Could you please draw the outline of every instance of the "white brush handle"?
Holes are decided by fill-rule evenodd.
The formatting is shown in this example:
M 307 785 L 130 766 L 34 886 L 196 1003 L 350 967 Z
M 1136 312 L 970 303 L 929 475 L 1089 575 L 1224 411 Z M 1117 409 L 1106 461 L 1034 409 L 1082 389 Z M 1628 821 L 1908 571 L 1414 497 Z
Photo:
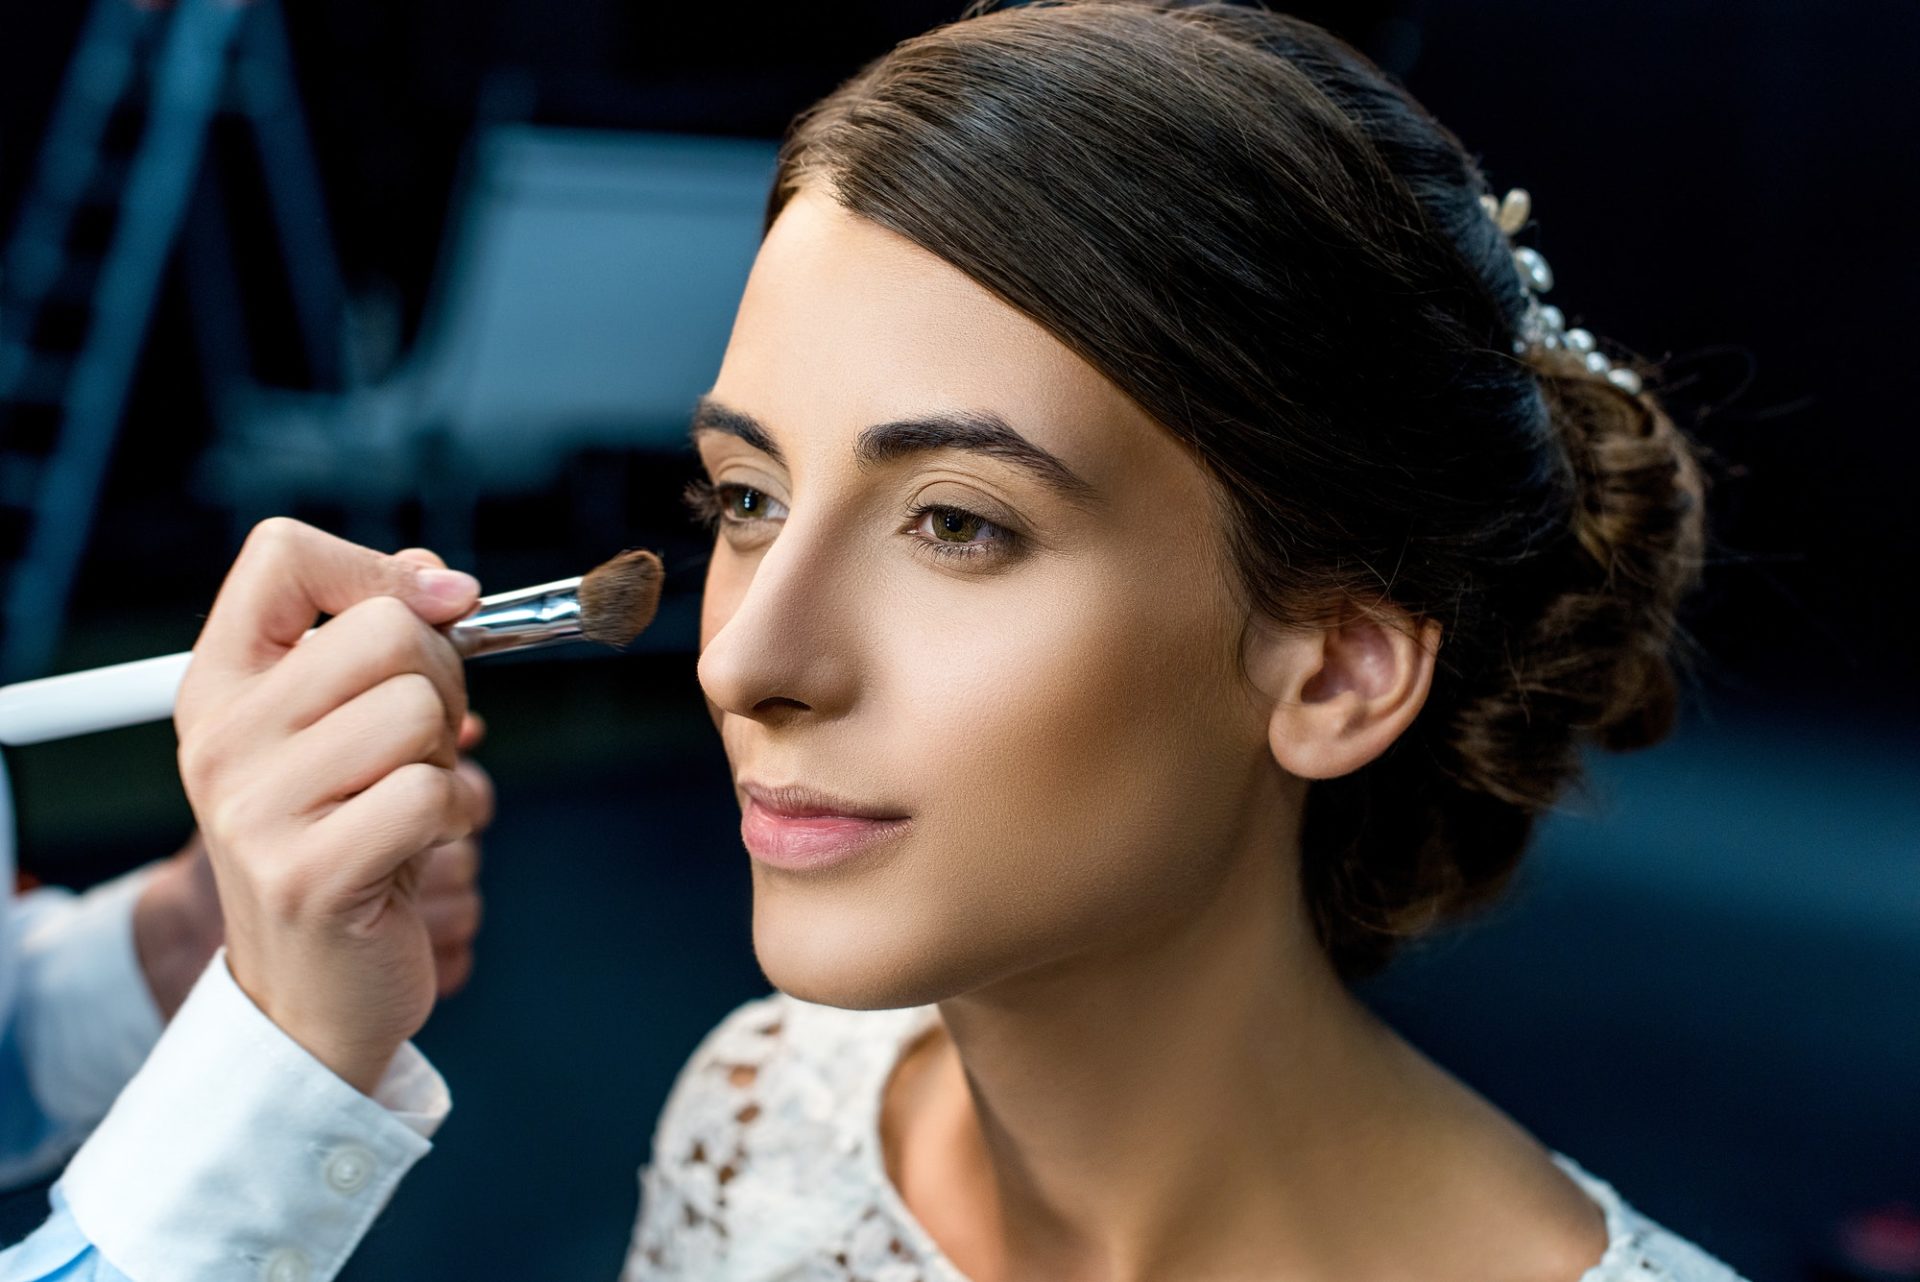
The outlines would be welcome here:
M 27 745 L 172 717 L 177 692 L 192 657 L 191 651 L 22 682 L 0 688 L 0 745 Z M 583 637 L 583 609 L 578 595 L 584 578 L 574 577 L 481 597 L 471 613 L 442 627 L 463 659 L 572 641 Z M 319 630 L 312 627 L 302 639 Z
M 0 745 L 25 745 L 167 718 L 172 716 L 176 694 L 193 655 L 189 651 L 19 683 L 0 689 Z

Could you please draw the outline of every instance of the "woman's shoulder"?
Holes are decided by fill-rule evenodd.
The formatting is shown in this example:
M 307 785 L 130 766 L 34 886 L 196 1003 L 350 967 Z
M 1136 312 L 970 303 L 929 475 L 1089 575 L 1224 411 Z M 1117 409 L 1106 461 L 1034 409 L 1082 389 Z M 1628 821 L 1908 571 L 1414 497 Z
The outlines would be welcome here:
M 1570 1157 L 1554 1151 L 1553 1160 L 1599 1204 L 1606 1216 L 1609 1244 L 1603 1256 L 1577 1282 L 1747 1282 L 1735 1270 L 1694 1243 L 1656 1222 L 1629 1203 L 1610 1183 L 1590 1173 Z

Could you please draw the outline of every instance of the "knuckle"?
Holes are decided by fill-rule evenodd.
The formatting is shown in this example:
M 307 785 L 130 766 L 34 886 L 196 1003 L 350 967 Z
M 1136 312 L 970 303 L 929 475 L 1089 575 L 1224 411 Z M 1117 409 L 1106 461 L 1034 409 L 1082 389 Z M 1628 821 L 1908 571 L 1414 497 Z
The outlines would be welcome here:
M 449 812 L 453 810 L 454 788 L 450 771 L 426 762 L 414 762 L 399 768 L 393 773 L 398 777 L 395 785 L 402 794 L 407 811 L 432 831 L 446 834 L 449 829 Z M 465 835 L 455 830 L 451 836 Z
M 203 827 L 221 844 L 243 846 L 255 822 L 256 808 L 245 791 L 235 791 L 213 801 L 204 819 Z
M 297 558 L 313 531 L 312 527 L 288 516 L 269 516 L 252 526 L 235 559 L 235 571 L 244 566 L 247 573 L 260 572 L 260 567 L 276 566 Z
M 408 672 L 388 679 L 385 700 L 391 707 L 387 714 L 386 723 L 411 756 L 422 757 L 437 753 L 447 735 L 445 710 L 439 692 L 430 680 L 421 674 Z
M 308 527 L 296 519 L 282 515 L 265 517 L 252 526 L 242 546 L 242 553 L 251 551 L 256 555 L 272 553 L 286 548 L 298 542 Z
M 397 767 L 391 774 L 392 786 L 404 797 L 408 804 L 424 808 L 439 804 L 444 795 L 445 785 L 441 777 L 443 773 L 439 768 L 423 762 L 414 762 Z
M 365 598 L 351 607 L 361 625 L 373 634 L 371 643 L 380 662 L 389 669 L 416 667 L 421 648 L 419 633 L 421 622 L 406 603 L 391 595 L 380 594 Z
M 184 781 L 207 781 L 223 769 L 228 756 L 231 735 L 226 708 L 210 709 L 191 729 L 179 734 L 176 757 Z
M 209 710 L 190 730 L 180 736 L 176 751 L 176 760 L 184 784 L 206 787 L 224 773 L 234 756 L 235 739 L 247 724 L 246 705 L 229 702 L 225 707 Z
M 416 671 L 404 671 L 388 678 L 384 684 L 387 689 L 387 697 L 397 705 L 399 715 L 404 717 L 410 729 L 420 725 L 444 725 L 445 711 L 440 691 L 429 677 Z
M 469 836 L 436 846 L 428 871 L 428 880 L 436 891 L 447 893 L 465 892 L 477 878 L 478 866 L 477 845 Z
M 213 763 L 211 750 L 204 739 L 196 736 L 180 738 L 176 750 L 176 766 L 183 784 L 189 792 L 196 790 L 211 776 Z

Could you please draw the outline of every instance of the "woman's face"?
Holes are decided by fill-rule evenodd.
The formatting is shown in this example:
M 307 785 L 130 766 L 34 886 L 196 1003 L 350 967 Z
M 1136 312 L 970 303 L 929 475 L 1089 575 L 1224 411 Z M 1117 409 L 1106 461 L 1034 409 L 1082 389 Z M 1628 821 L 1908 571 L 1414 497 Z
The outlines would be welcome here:
M 1267 747 L 1267 714 L 1242 683 L 1236 659 L 1245 613 L 1232 586 L 1206 477 L 1187 449 L 1049 333 L 938 257 L 810 189 L 788 203 L 759 250 L 717 379 L 696 420 L 694 435 L 721 514 L 702 610 L 699 674 L 746 812 L 758 806 L 746 788 L 810 787 L 898 820 L 861 827 L 866 839 L 829 866 L 779 866 L 780 833 L 832 830 L 835 821 L 784 821 L 747 813 L 756 957 L 774 985 L 803 999 L 859 1009 L 922 1004 L 1151 933 L 1196 910 L 1249 849 L 1275 859 L 1288 816 L 1274 813 L 1277 767 Z M 970 449 L 1001 425 L 1018 438 Z

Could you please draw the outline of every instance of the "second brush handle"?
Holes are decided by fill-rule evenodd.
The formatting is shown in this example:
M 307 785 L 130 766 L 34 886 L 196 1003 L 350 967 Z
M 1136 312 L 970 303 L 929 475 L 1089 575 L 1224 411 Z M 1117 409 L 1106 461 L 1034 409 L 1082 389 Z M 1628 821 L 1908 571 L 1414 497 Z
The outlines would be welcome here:
M 193 655 L 189 651 L 13 684 L 0 690 L 0 745 L 27 745 L 170 718 L 179 688 Z M 474 611 L 444 627 L 448 636 L 464 659 L 582 639 L 578 589 L 581 579 L 576 577 L 479 598 Z

